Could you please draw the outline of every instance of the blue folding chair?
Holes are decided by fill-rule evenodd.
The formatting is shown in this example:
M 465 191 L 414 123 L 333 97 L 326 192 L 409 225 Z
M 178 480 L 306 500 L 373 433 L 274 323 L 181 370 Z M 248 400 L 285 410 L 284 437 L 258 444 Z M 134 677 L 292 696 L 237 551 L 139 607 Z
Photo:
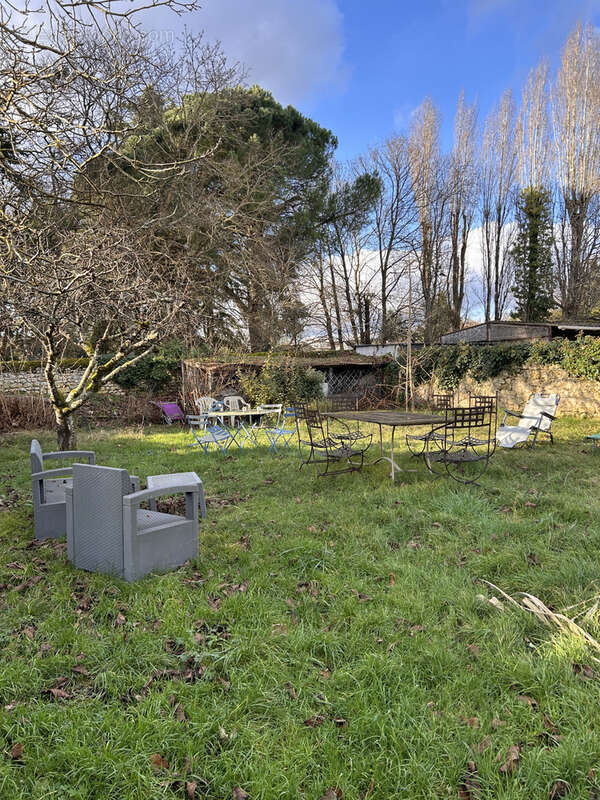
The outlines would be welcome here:
M 217 422 L 208 419 L 207 414 L 201 415 L 188 415 L 187 420 L 192 434 L 195 440 L 190 446 L 200 446 L 206 455 L 211 445 L 215 445 L 221 452 L 225 453 L 234 442 L 241 450 L 240 442 L 236 442 L 237 432 L 230 429 Z
M 284 448 L 289 448 L 291 440 L 297 431 L 296 422 L 296 413 L 294 408 L 288 407 L 281 415 L 282 405 L 277 406 L 261 406 L 261 410 L 272 410 L 277 413 L 277 418 L 275 427 L 271 428 L 267 427 L 263 429 L 270 444 L 270 449 L 277 453 L 277 446 L 278 441 Z M 293 421 L 293 425 L 289 424 Z

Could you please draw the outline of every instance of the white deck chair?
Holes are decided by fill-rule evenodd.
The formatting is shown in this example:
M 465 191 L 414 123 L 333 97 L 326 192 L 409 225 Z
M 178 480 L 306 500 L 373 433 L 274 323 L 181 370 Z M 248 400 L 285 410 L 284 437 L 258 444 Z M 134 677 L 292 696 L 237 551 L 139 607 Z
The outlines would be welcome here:
M 560 397 L 555 394 L 548 395 L 534 394 L 529 398 L 521 415 L 515 412 L 505 410 L 504 418 L 496 434 L 498 444 L 503 447 L 512 448 L 517 445 L 527 443 L 531 435 L 534 435 L 530 447 L 534 446 L 539 433 L 547 434 L 553 444 L 553 436 L 551 430 L 551 425 L 555 417 Z M 510 415 L 519 419 L 518 423 L 514 426 L 506 425 L 506 420 Z

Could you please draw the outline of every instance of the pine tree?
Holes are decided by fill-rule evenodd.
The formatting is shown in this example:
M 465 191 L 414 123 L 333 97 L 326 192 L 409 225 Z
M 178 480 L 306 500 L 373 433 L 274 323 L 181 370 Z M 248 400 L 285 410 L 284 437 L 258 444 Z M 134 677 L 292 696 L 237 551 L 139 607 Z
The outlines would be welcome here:
M 517 221 L 518 229 L 516 242 L 511 252 L 515 263 L 515 283 L 512 289 L 516 302 L 516 311 L 513 316 L 525 322 L 533 322 L 545 319 L 554 305 L 554 279 L 552 258 L 553 254 L 553 231 L 550 194 L 546 189 L 529 187 L 522 190 L 517 201 Z

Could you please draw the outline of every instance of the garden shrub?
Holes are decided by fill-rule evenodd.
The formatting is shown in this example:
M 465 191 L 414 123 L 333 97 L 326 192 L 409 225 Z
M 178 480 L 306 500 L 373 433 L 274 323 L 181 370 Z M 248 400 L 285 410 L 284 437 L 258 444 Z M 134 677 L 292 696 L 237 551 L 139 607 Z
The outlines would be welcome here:
M 245 398 L 254 405 L 265 403 L 277 403 L 292 404 L 303 401 L 308 402 L 322 397 L 322 384 L 325 379 L 322 373 L 310 367 L 306 367 L 289 359 L 282 362 L 273 362 L 268 356 L 259 373 L 238 372 L 238 377 L 241 391 Z
M 114 382 L 124 389 L 136 389 L 146 393 L 155 394 L 168 386 L 178 377 L 181 361 L 184 355 L 183 347 L 177 340 L 166 343 L 155 351 L 124 370 L 115 376 Z
M 590 380 L 600 381 L 600 338 L 580 335 L 576 340 L 572 341 L 565 340 L 563 345 L 561 366 L 573 377 L 584 378 Z

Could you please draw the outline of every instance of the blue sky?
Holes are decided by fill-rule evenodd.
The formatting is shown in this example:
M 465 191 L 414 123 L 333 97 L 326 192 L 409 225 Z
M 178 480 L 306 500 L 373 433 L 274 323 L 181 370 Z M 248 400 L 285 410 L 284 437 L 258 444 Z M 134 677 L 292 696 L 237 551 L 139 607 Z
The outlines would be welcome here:
M 338 157 L 351 158 L 395 132 L 406 130 L 412 112 L 428 94 L 443 111 L 445 145 L 449 144 L 456 98 L 463 87 L 468 101 L 478 100 L 482 119 L 507 86 L 518 92 L 530 68 L 543 56 L 555 66 L 564 40 L 578 20 L 600 24 L 600 0 L 348 0 L 204 0 L 203 8 L 179 20 L 166 12 L 154 12 L 152 27 L 166 29 L 185 26 L 194 31 L 205 30 L 208 39 L 218 38 L 231 58 L 246 63 L 250 80 L 272 90 L 279 102 L 291 103 L 339 136 Z

